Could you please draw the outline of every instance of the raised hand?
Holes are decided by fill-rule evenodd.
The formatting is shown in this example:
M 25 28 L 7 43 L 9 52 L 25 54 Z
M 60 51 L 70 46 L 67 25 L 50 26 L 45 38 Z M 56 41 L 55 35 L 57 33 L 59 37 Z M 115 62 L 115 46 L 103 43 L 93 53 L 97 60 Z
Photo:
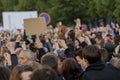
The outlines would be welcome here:
M 64 40 L 60 39 L 59 38 L 58 43 L 62 48 L 67 49 L 68 47 L 65 42 Z
M 91 45 L 91 42 L 88 36 L 85 36 L 85 42 L 89 45 Z
M 15 54 L 15 42 L 8 42 L 6 46 L 7 48 L 11 53 L 11 54 Z
M 7 53 L 6 51 L 3 55 L 8 64 L 8 65 L 12 65 L 11 60 L 11 54 Z
M 119 28 L 119 24 L 116 24 L 116 27 Z
M 26 50 L 26 46 L 25 41 L 21 43 L 22 49 L 25 50 Z M 17 53 L 17 48 L 16 51 Z M 19 52 L 19 49 L 18 50 Z
M 78 17 L 76 20 L 74 20 L 76 24 L 77 27 L 80 27 L 81 25 L 81 21 Z
M 43 48 L 43 45 L 38 36 L 37 37 L 35 43 L 35 47 L 38 48 Z

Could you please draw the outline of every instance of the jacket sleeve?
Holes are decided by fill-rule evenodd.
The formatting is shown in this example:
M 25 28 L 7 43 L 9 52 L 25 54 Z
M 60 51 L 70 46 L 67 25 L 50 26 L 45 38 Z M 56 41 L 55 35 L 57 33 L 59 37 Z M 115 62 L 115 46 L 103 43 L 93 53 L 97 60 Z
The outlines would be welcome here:
M 49 52 L 53 52 L 54 50 L 50 42 L 48 42 L 50 41 L 46 42 L 47 46 L 48 46 Z
M 11 64 L 12 62 L 11 68 L 13 69 L 18 63 L 18 58 L 16 54 L 11 54 Z

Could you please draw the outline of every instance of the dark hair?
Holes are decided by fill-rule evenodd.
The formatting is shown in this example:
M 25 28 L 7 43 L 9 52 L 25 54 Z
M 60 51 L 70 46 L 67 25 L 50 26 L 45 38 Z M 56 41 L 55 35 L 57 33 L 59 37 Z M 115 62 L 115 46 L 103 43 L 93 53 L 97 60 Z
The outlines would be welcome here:
M 64 54 L 64 50 L 57 50 L 58 56 L 58 60 L 59 58 L 61 62 L 68 57 Z
M 80 56 L 78 57 L 82 58 L 82 47 L 78 48 L 75 52 L 75 56 Z
M 67 40 L 66 43 L 68 47 L 70 50 L 74 50 L 74 42 L 71 40 Z
M 93 45 L 97 44 L 96 43 L 95 38 L 91 38 L 90 40 Z
M 10 70 L 5 67 L 0 67 L 0 80 L 9 80 L 10 74 Z
M 68 47 L 65 51 L 64 54 L 68 57 L 73 57 L 74 58 L 75 57 L 74 50 L 75 46 L 74 48 L 74 42 L 71 40 L 67 40 L 66 43 Z
M 39 37 L 40 40 L 44 45 L 45 41 L 45 35 L 42 35 L 42 33 Z
M 45 68 L 35 70 L 33 73 L 32 77 L 31 75 L 31 80 L 58 80 L 58 78 L 57 74 L 54 70 L 50 68 L 44 67 Z
M 79 79 L 81 73 L 80 68 L 77 62 L 77 60 L 76 62 L 74 58 L 66 58 L 63 62 L 62 64 L 61 73 L 65 78 L 67 80 L 72 80 Z
M 32 35 L 32 39 L 34 43 L 36 39 L 36 35 Z
M 37 49 L 36 48 L 34 44 L 35 43 L 31 43 L 29 46 L 31 51 L 36 52 Z
M 102 39 L 102 32 L 97 32 L 96 34 L 96 38 L 100 40 Z
M 57 70 L 58 65 L 58 61 L 56 56 L 52 54 L 48 54 L 50 53 L 43 55 L 41 59 L 41 63 L 42 65 L 46 65 L 50 67 L 55 70 Z
M 116 35 L 114 38 L 115 45 L 119 45 L 120 39 L 120 35 Z
M 101 55 L 101 59 L 103 62 L 107 62 L 109 59 L 108 55 L 109 55 L 106 49 L 102 48 L 100 50 Z
M 22 79 L 21 76 L 22 72 L 30 71 L 34 71 L 33 70 L 32 66 L 28 65 L 16 65 L 18 66 L 14 67 L 12 71 L 10 76 L 10 80 L 21 80 Z
M 105 48 L 108 52 L 109 53 L 113 53 L 114 52 L 115 46 L 113 43 L 109 42 L 105 44 Z
M 15 42 L 15 38 L 11 38 L 10 41 L 11 42 Z
M 68 36 L 72 39 L 73 43 L 75 40 L 75 34 L 74 30 L 70 30 L 68 33 Z
M 93 45 L 90 45 L 88 46 L 84 48 L 83 47 L 82 54 L 83 58 L 88 59 L 86 60 L 90 63 L 88 64 L 91 64 L 95 63 L 101 60 L 101 55 L 99 51 L 99 48 L 98 47 Z
M 38 54 L 36 55 L 37 57 L 38 62 L 41 63 L 41 57 L 45 54 L 47 53 L 45 52 L 44 48 L 39 48 L 36 53 Z

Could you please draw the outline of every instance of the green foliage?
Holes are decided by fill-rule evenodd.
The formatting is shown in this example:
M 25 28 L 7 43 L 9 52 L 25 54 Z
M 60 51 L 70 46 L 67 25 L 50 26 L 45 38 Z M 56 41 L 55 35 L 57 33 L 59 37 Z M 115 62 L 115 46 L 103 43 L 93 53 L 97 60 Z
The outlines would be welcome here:
M 2 23 L 2 12 L 5 11 L 14 11 L 15 4 L 16 6 L 18 4 L 18 0 L 0 0 L 0 26 Z
M 89 17 L 93 19 L 94 20 L 98 19 L 96 18 L 113 19 L 111 18 L 115 17 L 119 23 L 120 21 L 120 0 L 0 0 L 0 23 L 2 23 L 2 12 L 5 11 L 26 11 L 37 10 L 39 15 L 40 13 L 45 12 L 49 14 L 50 14 L 51 18 L 51 24 L 54 24 L 59 21 L 62 21 L 64 25 L 65 24 L 69 25 L 73 24 L 75 18 L 81 18 L 83 22 L 84 21 L 88 21 L 87 20 Z
M 113 16 L 113 12 L 115 8 L 114 6 L 115 2 L 114 0 L 92 0 L 89 2 L 88 15 L 89 15 L 93 18 L 97 17 L 100 18 L 98 17 L 107 18 L 112 18 Z M 111 4 L 111 2 L 112 2 L 112 3 Z
M 115 0 L 116 5 L 115 3 L 115 9 L 113 13 L 113 14 L 117 19 L 117 20 L 120 24 L 120 0 Z
M 15 10 L 22 11 L 26 11 L 35 10 L 34 5 L 35 7 L 36 2 L 35 1 L 37 0 L 18 0 L 19 2 L 19 6 L 18 4 L 15 8 Z
M 1 0 L 0 1 L 0 12 L 4 11 L 3 10 L 3 5 L 1 1 Z M 0 26 L 2 23 L 1 24 L 2 20 L 2 12 L 0 15 L 1 20 L 0 18 Z

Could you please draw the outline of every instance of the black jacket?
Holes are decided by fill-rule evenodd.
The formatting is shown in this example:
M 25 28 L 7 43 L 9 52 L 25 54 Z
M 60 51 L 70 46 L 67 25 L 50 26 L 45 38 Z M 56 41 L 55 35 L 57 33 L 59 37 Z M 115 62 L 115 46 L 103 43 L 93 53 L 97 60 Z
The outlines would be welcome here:
M 86 70 L 82 76 L 80 80 L 120 80 L 120 70 L 117 69 L 110 64 L 106 64 L 100 61 L 101 62 L 98 62 L 87 67 Z
M 18 58 L 16 54 L 11 54 L 11 61 L 12 65 L 8 65 L 8 67 L 11 71 L 18 63 Z

